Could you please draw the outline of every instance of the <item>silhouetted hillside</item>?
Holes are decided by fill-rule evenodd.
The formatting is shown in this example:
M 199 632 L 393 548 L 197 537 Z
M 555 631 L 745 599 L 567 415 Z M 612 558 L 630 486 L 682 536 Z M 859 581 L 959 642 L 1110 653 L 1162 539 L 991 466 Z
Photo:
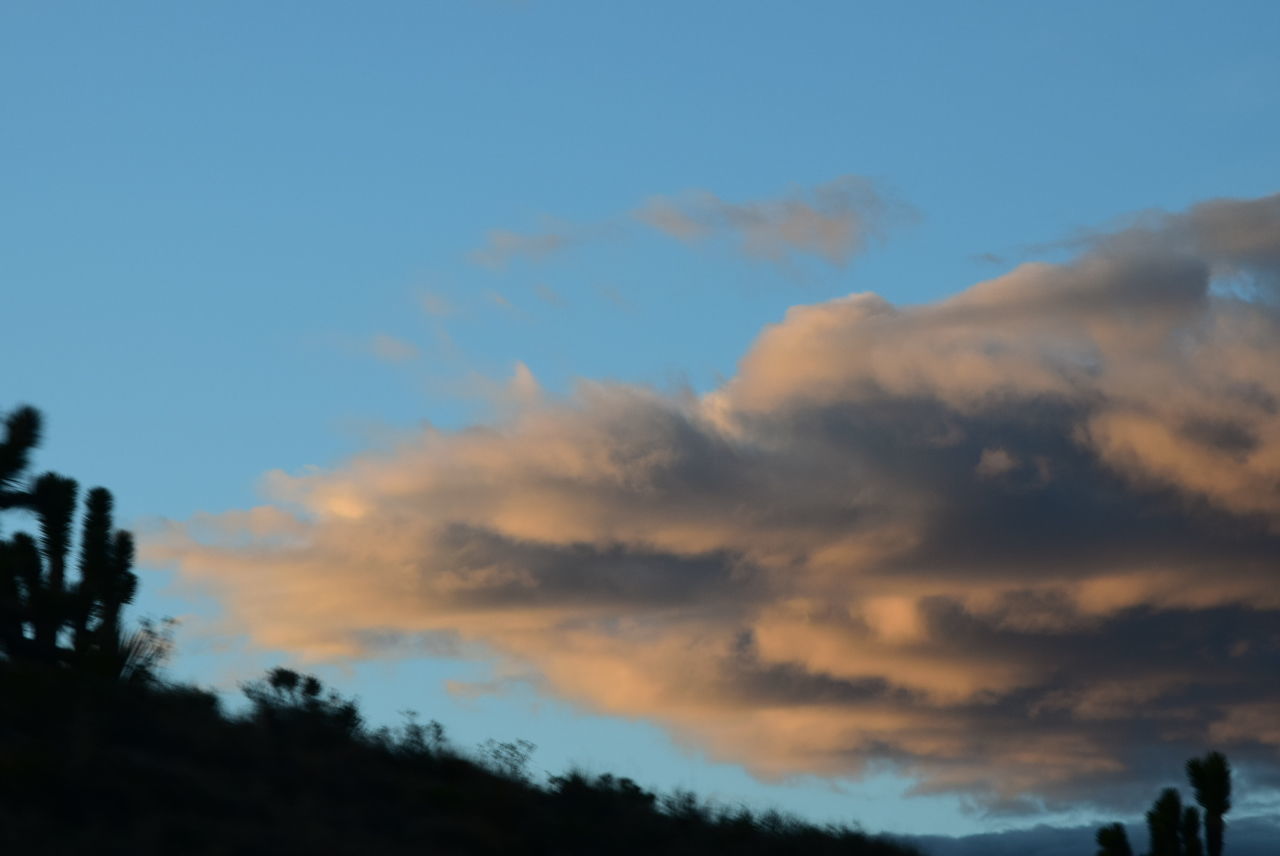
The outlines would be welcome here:
M 239 718 L 224 715 L 213 693 L 151 681 L 109 683 L 70 672 L 0 668 L 0 841 L 30 853 L 455 854 L 853 854 L 907 856 L 913 849 L 846 829 L 819 828 L 777 816 L 709 809 L 689 793 L 661 798 L 626 779 L 569 773 L 540 788 L 522 778 L 521 747 L 496 744 L 487 766 L 451 752 L 437 727 L 412 724 L 396 731 L 363 729 L 355 704 L 324 692 L 318 682 L 282 669 L 249 690 L 253 709 Z
M 41 437 L 40 415 L 24 407 L 6 417 L 0 439 L 0 511 L 21 510 L 31 517 L 4 517 L 0 534 L 0 846 L 0 852 L 40 854 L 330 854 L 416 854 L 824 854 L 908 856 L 913 849 L 847 829 L 819 828 L 775 815 L 712 809 L 689 793 L 660 798 L 627 779 L 570 773 L 537 787 L 524 774 L 529 744 L 488 743 L 483 764 L 451 751 L 438 724 L 409 723 L 400 730 L 366 729 L 355 703 L 326 690 L 315 678 L 279 668 L 244 689 L 252 705 L 244 716 L 228 716 L 210 691 L 162 682 L 154 669 L 169 649 L 166 628 L 121 629 L 120 613 L 136 591 L 131 537 L 113 528 L 111 494 L 99 487 L 87 492 L 81 514 L 77 482 L 53 473 L 28 477 L 29 456 Z M 34 518 L 37 534 L 7 530 Z

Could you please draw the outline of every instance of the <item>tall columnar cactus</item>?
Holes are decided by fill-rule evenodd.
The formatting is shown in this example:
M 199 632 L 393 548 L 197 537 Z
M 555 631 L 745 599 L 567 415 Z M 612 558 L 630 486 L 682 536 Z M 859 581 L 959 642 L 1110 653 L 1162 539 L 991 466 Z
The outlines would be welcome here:
M 109 492 L 101 488 L 96 488 L 88 492 L 81 533 L 79 566 L 80 580 L 73 598 L 72 628 L 74 647 L 77 652 L 88 650 L 92 642 L 89 626 L 93 618 L 94 594 L 101 589 L 103 580 L 108 576 L 111 564 L 112 532 L 112 498 Z
M 125 531 L 116 531 L 113 536 L 109 563 L 100 588 L 95 594 L 95 602 L 99 610 L 99 623 L 95 633 L 100 649 L 114 652 L 120 640 L 120 614 L 122 607 L 132 602 L 137 589 L 137 577 L 131 570 L 134 558 L 134 544 L 131 534 Z
M 16 410 L 4 419 L 4 436 L 0 443 L 0 510 L 16 507 L 26 507 L 29 503 L 29 495 L 20 482 L 25 474 L 31 450 L 38 444 L 41 432 L 41 417 L 34 408 L 24 407 Z
M 1187 856 L 1204 856 L 1204 849 L 1200 833 L 1200 812 L 1194 807 L 1188 806 L 1183 810 L 1182 831 L 1183 853 Z
M 1133 856 L 1133 852 L 1129 842 L 1125 827 L 1119 823 L 1114 823 L 1101 827 L 1097 832 L 1095 838 L 1098 845 L 1097 856 Z
M 67 556 L 70 549 L 78 486 L 74 480 L 52 473 L 46 473 L 37 479 L 31 490 L 32 506 L 38 516 L 41 534 L 40 547 L 45 567 L 39 585 L 29 594 L 36 650 L 42 659 L 55 659 L 59 636 L 70 615 L 70 600 L 66 588 L 66 574 Z
M 79 579 L 73 598 L 72 628 L 75 650 L 81 652 L 95 648 L 111 651 L 119 640 L 119 618 L 121 607 L 131 602 L 136 589 L 137 577 L 130 571 L 134 553 L 132 538 L 127 532 L 112 530 L 113 497 L 105 488 L 95 488 L 88 493 L 80 542 Z
M 1150 838 L 1150 856 L 1181 856 L 1181 826 L 1183 813 L 1180 796 L 1175 788 L 1167 788 L 1162 792 L 1146 815 Z
M 31 641 L 27 632 L 30 627 L 30 609 L 33 597 L 38 597 L 42 572 L 41 558 L 36 544 L 30 536 L 21 533 L 6 540 L 0 540 L 0 652 L 8 657 L 21 657 L 33 653 Z M 41 417 L 35 409 L 23 406 L 4 418 L 4 435 L 0 442 L 0 510 L 32 507 L 33 497 L 25 482 L 30 453 L 39 442 L 41 431 Z
M 31 625 L 31 607 L 33 598 L 40 589 L 43 570 L 41 556 L 35 540 L 27 533 L 19 533 L 5 541 L 0 541 L 0 652 L 10 659 L 30 659 L 35 655 L 34 642 L 26 631 Z
M 1205 839 L 1207 856 L 1221 856 L 1225 829 L 1224 815 L 1230 811 L 1231 781 L 1230 766 L 1225 756 L 1218 752 L 1211 752 L 1201 759 L 1192 759 L 1187 762 L 1186 770 L 1196 798 L 1204 813 Z

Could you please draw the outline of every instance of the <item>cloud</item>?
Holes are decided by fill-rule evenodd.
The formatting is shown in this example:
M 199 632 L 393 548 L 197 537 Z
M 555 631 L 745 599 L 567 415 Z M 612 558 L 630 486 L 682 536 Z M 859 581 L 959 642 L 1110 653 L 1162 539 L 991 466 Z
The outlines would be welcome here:
M 867 179 L 855 176 L 844 176 L 806 191 L 797 191 L 781 199 L 740 202 L 729 202 L 705 191 L 687 193 L 679 197 L 655 197 L 634 213 L 637 219 L 666 235 L 688 243 L 720 238 L 728 241 L 747 256 L 781 262 L 797 255 L 815 255 L 832 264 L 843 265 L 864 248 L 868 238 L 879 235 L 887 221 L 912 214 L 905 205 L 891 201 Z
M 556 306 L 562 306 L 565 302 L 561 295 L 552 287 L 544 283 L 540 283 L 534 286 L 535 294 L 540 300 L 549 305 Z
M 538 261 L 564 249 L 577 241 L 570 228 L 566 226 L 560 231 L 550 231 L 528 234 L 499 229 L 488 231 L 484 245 L 470 253 L 471 261 L 486 267 L 501 269 L 506 267 L 514 260 L 522 257 Z
M 989 448 L 982 451 L 978 464 L 975 470 L 979 475 L 988 476 L 998 476 L 1018 468 L 1018 459 L 1003 449 L 995 448 Z
M 379 635 L 447 634 L 464 648 L 539 674 L 546 690 L 596 710 L 654 720 L 717 757 L 741 761 L 762 776 L 852 776 L 890 766 L 917 778 L 919 793 L 962 791 L 994 812 L 1089 804 L 1137 807 L 1180 761 L 1215 744 L 1254 770 L 1279 772 L 1280 656 L 1280 289 L 1280 198 L 1211 201 L 1182 214 L 1146 215 L 1137 225 L 1093 242 L 1068 264 L 1028 264 L 936 303 L 900 308 L 871 293 L 795 308 L 759 335 L 732 379 L 703 397 L 586 381 L 569 400 L 549 400 L 518 370 L 514 414 L 499 424 L 452 433 L 428 430 L 392 451 L 358 457 L 333 470 L 269 476 L 270 507 L 173 524 L 146 540 L 148 555 L 221 592 L 231 615 L 260 645 L 317 657 L 377 657 Z M 1249 295 L 1215 287 L 1215 276 L 1248 277 Z
M 420 305 L 424 313 L 430 318 L 444 318 L 453 314 L 454 309 L 450 301 L 444 295 L 434 292 L 425 292 L 420 297 Z
M 670 196 L 654 196 L 622 220 L 580 226 L 553 219 L 545 230 L 529 233 L 501 229 L 489 231 L 484 245 L 470 254 L 472 262 L 500 270 L 517 258 L 537 261 L 594 239 L 624 233 L 637 223 L 683 243 L 726 242 L 746 258 L 785 263 L 801 256 L 817 257 L 833 265 L 844 265 L 865 249 L 869 240 L 881 237 L 888 226 L 915 218 L 915 210 L 885 193 L 867 178 L 849 175 L 806 189 L 798 188 L 779 198 L 731 202 L 703 189 Z
M 418 348 L 413 344 L 384 333 L 374 334 L 370 342 L 370 350 L 377 359 L 390 363 L 402 363 L 416 358 L 419 353 Z
M 485 295 L 487 301 L 494 306 L 499 309 L 510 312 L 517 311 L 513 303 L 503 294 L 494 290 L 488 290 Z
M 634 304 L 626 298 L 618 288 L 608 283 L 594 283 L 593 289 L 597 295 L 616 308 L 628 312 L 633 312 L 637 309 Z
M 536 378 L 526 364 L 522 362 L 517 362 L 514 367 L 513 375 L 506 388 L 506 399 L 517 406 L 526 406 L 536 404 L 541 398 L 542 394 L 541 387 Z
M 472 701 L 487 696 L 501 696 L 510 694 L 522 685 L 520 679 L 511 677 L 503 677 L 495 680 L 474 682 L 453 680 L 446 680 L 444 685 L 447 692 L 456 698 L 467 701 Z

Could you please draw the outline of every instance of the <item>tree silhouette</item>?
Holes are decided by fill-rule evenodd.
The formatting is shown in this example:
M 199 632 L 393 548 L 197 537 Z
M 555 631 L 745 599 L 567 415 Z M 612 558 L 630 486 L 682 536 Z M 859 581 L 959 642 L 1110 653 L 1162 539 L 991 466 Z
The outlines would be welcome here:
M 1101 827 L 1096 834 L 1096 841 L 1098 845 L 1097 856 L 1133 856 L 1133 852 L 1129 842 L 1126 830 L 1122 824 L 1117 822 Z
M 1146 815 L 1150 838 L 1150 856 L 1181 856 L 1181 826 L 1183 819 L 1181 800 L 1178 791 L 1173 788 L 1167 788 L 1162 792 Z
M 22 484 L 31 451 L 40 437 L 41 420 L 37 410 L 24 406 L 5 419 L 5 439 L 0 445 L 0 509 L 26 508 L 37 515 L 39 540 L 22 531 L 0 541 L 0 655 L 10 661 L 92 667 L 108 670 L 118 677 L 128 670 L 129 648 L 137 646 L 137 638 L 125 647 L 119 626 L 121 608 L 133 600 L 138 581 L 131 569 L 135 552 L 130 534 L 113 528 L 111 493 L 96 487 L 87 494 L 79 547 L 78 580 L 68 580 L 68 559 L 71 552 L 79 486 L 74 480 L 54 473 L 44 473 L 24 489 Z
M 1195 807 L 1187 806 L 1183 812 L 1181 833 L 1182 837 L 1183 851 L 1186 856 L 1204 856 L 1204 850 L 1200 835 L 1200 813 Z
M 1230 811 L 1231 781 L 1230 765 L 1225 756 L 1218 752 L 1211 752 L 1201 759 L 1190 759 L 1186 765 L 1186 770 L 1197 801 L 1203 810 L 1207 856 L 1221 856 L 1225 829 L 1224 815 Z

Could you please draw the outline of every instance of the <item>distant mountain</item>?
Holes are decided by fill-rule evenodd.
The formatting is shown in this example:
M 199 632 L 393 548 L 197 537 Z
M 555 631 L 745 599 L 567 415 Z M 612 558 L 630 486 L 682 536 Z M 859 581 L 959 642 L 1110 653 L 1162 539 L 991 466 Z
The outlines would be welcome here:
M 1091 856 L 1097 849 L 1094 838 L 1098 826 L 1056 827 L 1042 825 L 1031 828 L 958 837 L 936 836 L 899 836 L 898 840 L 914 844 L 931 856 Z M 1280 814 L 1228 819 L 1225 854 L 1229 856 L 1276 856 L 1280 851 Z M 1130 823 L 1128 827 L 1128 834 L 1136 852 L 1146 852 L 1147 828 L 1142 823 Z

